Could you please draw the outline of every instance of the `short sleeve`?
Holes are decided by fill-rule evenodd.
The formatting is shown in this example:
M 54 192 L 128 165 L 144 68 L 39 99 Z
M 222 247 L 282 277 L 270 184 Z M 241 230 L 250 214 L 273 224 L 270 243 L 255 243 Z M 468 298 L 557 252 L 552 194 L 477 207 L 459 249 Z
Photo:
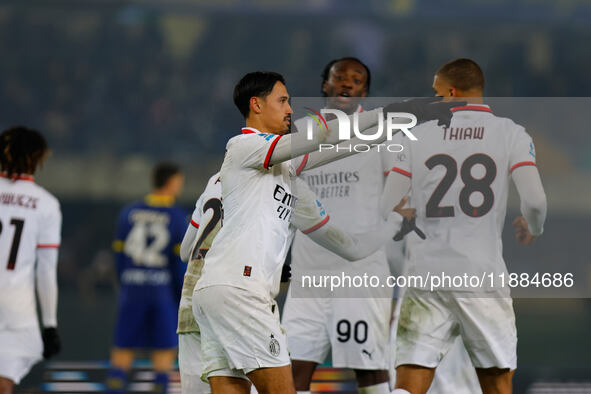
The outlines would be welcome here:
M 322 204 L 316 197 L 314 193 L 302 179 L 296 177 L 295 184 L 295 190 L 297 197 L 296 206 L 291 221 L 294 226 L 305 234 L 307 234 L 325 225 L 329 220 L 329 216 Z
M 44 212 L 42 216 L 42 221 L 40 224 L 40 231 L 37 242 L 37 248 L 58 248 L 61 241 L 61 236 L 62 216 L 59 202 L 56 200 L 51 202 L 48 206 L 44 208 Z
M 510 147 L 511 151 L 509 161 L 509 172 L 511 173 L 517 168 L 524 166 L 536 166 L 536 156 L 535 147 L 532 139 L 522 126 L 517 126 L 515 136 Z
M 263 133 L 252 133 L 239 136 L 231 140 L 228 146 L 228 152 L 231 156 L 232 161 L 238 166 L 243 167 L 259 169 L 268 169 L 271 157 L 276 145 L 282 136 Z
M 400 152 L 391 153 L 392 157 L 392 161 L 391 162 L 392 166 L 390 170 L 399 173 L 408 177 L 412 177 L 411 164 L 411 153 L 410 140 L 401 133 L 397 133 L 394 137 L 392 141 L 392 149 L 397 148 Z

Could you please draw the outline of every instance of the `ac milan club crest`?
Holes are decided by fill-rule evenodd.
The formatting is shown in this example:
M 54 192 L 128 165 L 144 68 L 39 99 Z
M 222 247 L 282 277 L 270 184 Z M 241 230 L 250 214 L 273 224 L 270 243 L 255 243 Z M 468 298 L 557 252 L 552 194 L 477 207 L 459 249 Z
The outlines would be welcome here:
M 280 345 L 278 341 L 274 338 L 273 334 L 270 335 L 271 339 L 269 343 L 269 350 L 272 355 L 276 357 L 278 357 L 280 353 Z

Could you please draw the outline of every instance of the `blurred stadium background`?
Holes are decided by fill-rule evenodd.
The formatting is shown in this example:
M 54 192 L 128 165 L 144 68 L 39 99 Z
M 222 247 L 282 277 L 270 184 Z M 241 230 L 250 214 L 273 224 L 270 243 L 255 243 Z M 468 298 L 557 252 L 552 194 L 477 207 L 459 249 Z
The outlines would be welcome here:
M 591 92 L 591 0 L 383 0 L 355 1 L 333 0 L 160 0 L 133 1 L 103 0 L 30 0 L 18 2 L 0 1 L 0 127 L 23 123 L 44 131 L 54 152 L 37 180 L 60 198 L 64 215 L 63 242 L 59 267 L 59 323 L 64 345 L 62 354 L 53 363 L 37 365 L 18 392 L 67 391 L 67 386 L 47 382 L 88 382 L 71 392 L 100 391 L 100 383 L 111 343 L 117 292 L 110 248 L 117 212 L 124 204 L 149 192 L 149 169 L 159 159 L 174 159 L 182 164 L 188 180 L 181 202 L 188 210 L 222 160 L 226 140 L 237 132 L 242 120 L 231 99 L 233 84 L 246 72 L 261 69 L 283 72 L 292 96 L 319 96 L 322 67 L 333 58 L 350 55 L 363 59 L 372 69 L 372 96 L 430 96 L 433 72 L 443 63 L 455 57 L 470 57 L 482 64 L 487 80 L 486 95 L 500 97 L 582 97 Z M 521 260 L 558 270 L 567 262 L 580 262 L 580 280 L 590 281 L 588 227 L 591 215 L 591 128 L 583 127 L 542 128 L 531 132 L 537 145 L 539 165 L 549 198 L 549 216 L 544 237 L 533 249 L 518 248 L 506 231 L 505 255 L 508 261 Z M 519 367 L 515 379 L 516 393 L 591 393 L 591 361 L 591 302 L 581 297 L 566 299 L 520 299 L 515 301 L 519 336 Z M 316 391 L 355 391 L 349 375 L 326 368 L 317 375 Z M 137 380 L 146 380 L 145 365 L 139 362 Z

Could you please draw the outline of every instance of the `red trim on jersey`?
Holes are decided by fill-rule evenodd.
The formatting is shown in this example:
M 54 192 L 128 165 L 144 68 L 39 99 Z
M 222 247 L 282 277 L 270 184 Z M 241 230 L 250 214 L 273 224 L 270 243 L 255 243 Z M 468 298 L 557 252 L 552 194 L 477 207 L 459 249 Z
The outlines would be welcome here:
M 536 163 L 535 163 L 531 161 L 523 161 L 525 162 L 521 162 L 517 163 L 510 168 L 510 173 L 511 173 L 517 168 L 522 166 L 526 166 L 530 165 L 532 166 L 536 166 Z
M 392 170 L 393 171 L 401 174 L 406 176 L 410 178 L 412 177 L 412 173 L 404 170 L 397 167 L 393 167 Z
M 328 127 L 325 119 L 321 113 L 314 110 L 314 109 L 305 107 L 309 110 L 311 111 L 321 119 L 325 127 L 327 131 L 328 129 Z
M 388 175 L 390 172 L 390 170 L 386 170 L 388 171 L 384 171 L 384 176 L 388 176 Z
M 194 226 L 194 227 L 198 229 L 199 228 L 199 224 L 197 223 L 192 219 L 190 220 L 190 224 Z
M 310 228 L 306 230 L 302 231 L 302 233 L 307 234 L 308 234 L 318 229 L 324 225 L 328 222 L 330 217 L 328 215 L 327 217 L 317 224 Z
M 38 249 L 53 248 L 59 248 L 60 244 L 38 244 L 37 247 Z
M 301 171 L 302 172 L 306 165 L 308 160 L 309 154 L 305 154 L 303 159 L 300 165 L 296 170 L 296 175 L 300 175 Z
M 267 169 L 269 168 L 269 162 L 275 147 L 279 140 L 280 140 L 281 136 L 278 136 L 273 140 L 265 158 L 263 165 L 264 168 Z
M 29 175 L 23 175 L 19 174 L 17 175 L 13 175 L 10 177 L 6 176 L 8 175 L 4 173 L 0 173 L 0 177 L 4 178 L 8 178 L 12 180 L 22 180 L 27 181 L 34 182 L 34 177 Z
M 253 128 L 249 127 L 244 127 L 241 129 L 243 134 L 247 134 L 258 133 L 259 131 Z
M 486 112 L 493 113 L 491 109 L 487 106 L 483 105 L 464 105 L 466 106 L 462 106 L 451 108 L 450 110 L 452 113 L 458 111 L 464 110 L 475 111 L 481 111 Z

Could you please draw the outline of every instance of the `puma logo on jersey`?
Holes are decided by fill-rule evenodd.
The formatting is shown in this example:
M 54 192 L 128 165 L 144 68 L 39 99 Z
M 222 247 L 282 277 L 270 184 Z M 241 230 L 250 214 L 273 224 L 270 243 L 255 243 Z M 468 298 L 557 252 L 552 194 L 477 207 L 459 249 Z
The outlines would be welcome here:
M 365 349 L 363 349 L 362 352 L 362 354 L 366 354 L 369 358 L 371 361 L 372 359 L 372 354 L 373 352 L 370 353 L 370 352 Z
M 476 140 L 474 139 L 482 140 L 484 135 L 485 127 L 468 127 L 464 128 L 452 127 L 443 127 L 444 134 L 443 137 L 444 140 Z

